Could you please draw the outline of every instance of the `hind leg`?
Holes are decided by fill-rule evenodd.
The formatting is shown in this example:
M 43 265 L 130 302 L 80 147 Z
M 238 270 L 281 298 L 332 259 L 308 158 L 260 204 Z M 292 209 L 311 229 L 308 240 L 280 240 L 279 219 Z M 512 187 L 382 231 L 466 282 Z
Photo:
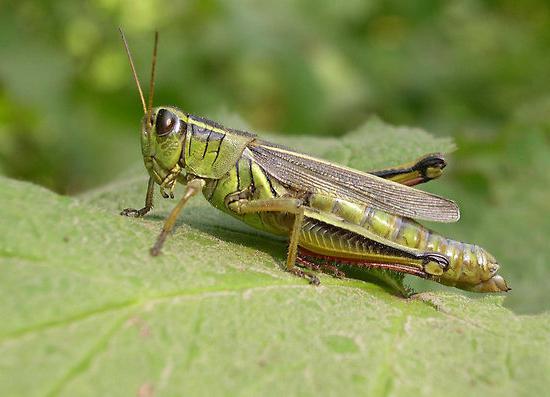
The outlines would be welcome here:
M 406 185 L 412 186 L 438 178 L 442 173 L 447 163 L 441 153 L 433 153 L 425 155 L 413 162 L 403 164 L 387 169 L 372 170 L 368 173 Z

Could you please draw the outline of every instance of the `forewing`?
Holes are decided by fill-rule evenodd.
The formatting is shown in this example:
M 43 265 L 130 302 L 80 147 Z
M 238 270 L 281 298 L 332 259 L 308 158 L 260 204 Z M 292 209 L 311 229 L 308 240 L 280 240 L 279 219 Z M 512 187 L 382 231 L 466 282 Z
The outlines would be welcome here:
M 249 145 L 254 160 L 266 171 L 282 182 L 296 189 L 316 193 L 322 193 L 354 202 L 368 205 L 374 208 L 393 214 L 410 218 L 441 222 L 456 222 L 460 216 L 459 209 L 453 201 L 385 179 L 349 168 L 344 167 L 281 147 L 264 142 L 256 141 Z

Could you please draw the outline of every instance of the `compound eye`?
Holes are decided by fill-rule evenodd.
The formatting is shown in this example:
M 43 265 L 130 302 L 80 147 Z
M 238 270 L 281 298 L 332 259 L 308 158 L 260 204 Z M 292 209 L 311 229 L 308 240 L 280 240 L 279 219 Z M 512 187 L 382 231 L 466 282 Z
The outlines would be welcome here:
M 176 115 L 165 109 L 161 109 L 158 113 L 156 119 L 156 134 L 159 136 L 163 136 L 167 135 L 172 132 L 177 124 L 178 119 Z

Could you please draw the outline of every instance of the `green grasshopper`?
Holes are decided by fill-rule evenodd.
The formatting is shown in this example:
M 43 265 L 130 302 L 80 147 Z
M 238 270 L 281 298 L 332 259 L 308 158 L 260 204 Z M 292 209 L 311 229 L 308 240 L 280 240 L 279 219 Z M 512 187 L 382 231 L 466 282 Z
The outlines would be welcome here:
M 121 33 L 145 114 L 141 124 L 141 144 L 144 163 L 149 175 L 145 206 L 140 209 L 123 209 L 121 215 L 142 217 L 153 208 L 153 189 L 158 183 L 163 198 L 172 197 L 177 182 L 186 185 L 185 193 L 169 215 L 151 251 L 152 256 L 158 255 L 179 214 L 189 199 L 201 192 L 214 207 L 258 229 L 290 238 L 285 268 L 290 272 L 307 279 L 313 284 L 320 284 L 315 275 L 296 266 L 327 271 L 341 277 L 338 263 L 371 269 L 383 269 L 402 274 L 411 274 L 465 290 L 481 292 L 500 292 L 509 290 L 505 280 L 497 273 L 499 266 L 494 257 L 481 247 L 448 239 L 424 227 L 413 219 L 443 222 L 456 222 L 460 216 L 459 209 L 453 201 L 409 187 L 439 177 L 446 163 L 440 154 L 430 154 L 410 164 L 366 173 L 331 163 L 263 140 L 254 134 L 225 127 L 215 122 L 186 113 L 173 106 L 152 107 L 158 42 L 158 32 L 155 37 L 148 106 L 145 101 L 125 37 L 121 29 Z

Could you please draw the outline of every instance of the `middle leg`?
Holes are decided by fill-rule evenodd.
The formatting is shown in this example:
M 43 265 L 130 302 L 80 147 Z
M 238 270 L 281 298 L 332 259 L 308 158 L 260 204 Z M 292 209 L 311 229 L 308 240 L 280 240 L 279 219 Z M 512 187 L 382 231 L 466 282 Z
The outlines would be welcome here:
M 226 197 L 226 205 L 233 211 L 241 215 L 253 213 L 268 212 L 285 212 L 294 215 L 294 219 L 289 236 L 289 245 L 286 263 L 286 270 L 294 274 L 307 279 L 312 284 L 316 285 L 320 284 L 319 278 L 312 274 L 303 271 L 296 267 L 296 263 L 299 238 L 304 218 L 304 211 L 301 200 L 294 198 L 278 198 L 251 200 L 236 196 L 237 200 L 231 201 L 231 196 Z

